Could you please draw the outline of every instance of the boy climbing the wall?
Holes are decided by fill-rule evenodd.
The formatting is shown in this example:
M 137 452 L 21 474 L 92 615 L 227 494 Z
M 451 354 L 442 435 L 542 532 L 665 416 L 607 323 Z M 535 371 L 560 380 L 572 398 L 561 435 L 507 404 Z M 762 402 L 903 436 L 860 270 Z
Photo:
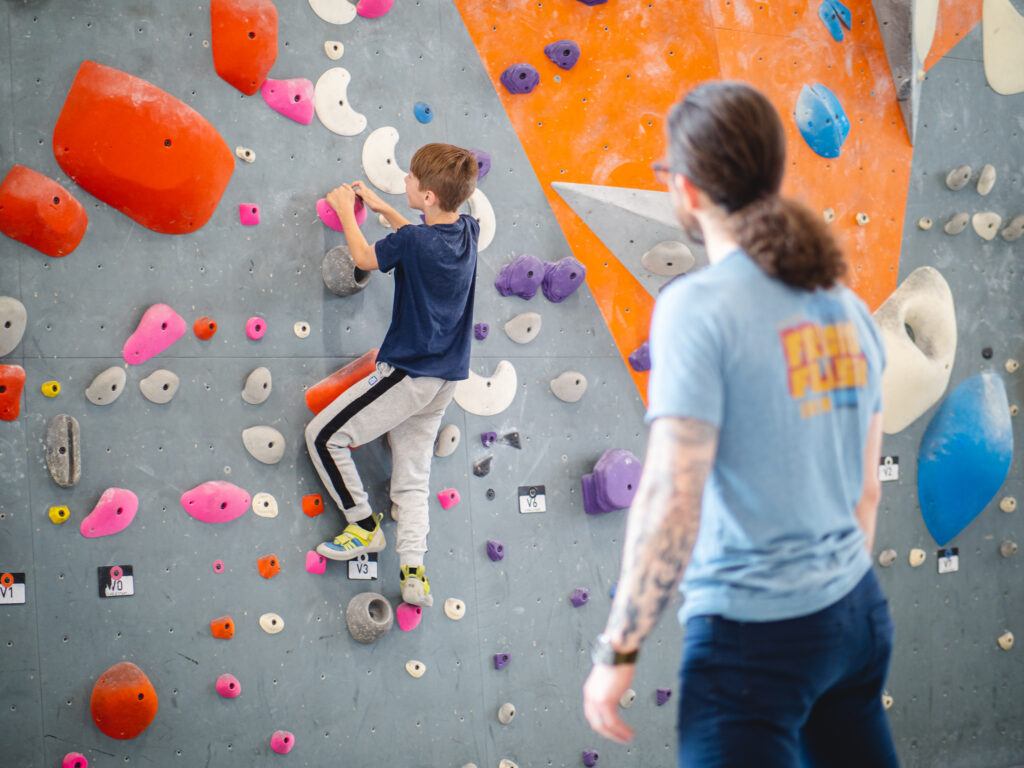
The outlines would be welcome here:
M 426 607 L 434 604 L 423 562 L 428 530 L 428 486 L 433 447 L 443 414 L 452 398 L 456 381 L 468 378 L 479 226 L 476 220 L 457 211 L 474 191 L 479 168 L 473 152 L 447 144 L 433 143 L 421 147 L 412 158 L 405 181 L 408 206 L 424 213 L 425 224 L 413 225 L 360 180 L 335 188 L 326 198 L 340 218 L 354 264 L 364 270 L 394 271 L 395 286 L 391 324 L 378 352 L 376 370 L 346 390 L 312 420 L 305 430 L 308 451 L 317 472 L 348 524 L 333 540 L 321 543 L 316 551 L 328 559 L 347 560 L 384 549 L 386 543 L 381 526 L 382 514 L 372 511 L 349 450 L 387 433 L 394 461 L 390 489 L 392 516 L 396 521 L 402 600 Z M 356 225 L 354 206 L 357 195 L 370 210 L 383 215 L 396 231 L 371 246 Z

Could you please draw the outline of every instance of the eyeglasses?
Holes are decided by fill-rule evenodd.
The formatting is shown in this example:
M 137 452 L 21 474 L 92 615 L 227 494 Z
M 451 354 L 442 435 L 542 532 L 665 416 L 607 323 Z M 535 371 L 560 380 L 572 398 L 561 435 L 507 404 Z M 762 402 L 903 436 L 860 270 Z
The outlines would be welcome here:
M 672 167 L 666 163 L 662 162 L 656 162 L 651 164 L 651 168 L 658 183 L 664 185 L 668 185 L 671 175 L 682 172 L 681 170 Z

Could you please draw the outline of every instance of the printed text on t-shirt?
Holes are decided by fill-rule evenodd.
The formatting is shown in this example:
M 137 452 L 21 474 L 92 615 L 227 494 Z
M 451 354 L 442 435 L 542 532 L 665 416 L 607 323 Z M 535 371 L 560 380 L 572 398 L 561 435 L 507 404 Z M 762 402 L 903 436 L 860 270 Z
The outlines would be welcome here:
M 850 322 L 827 325 L 806 322 L 782 331 L 780 337 L 787 364 L 790 396 L 800 402 L 801 416 L 807 418 L 830 411 L 835 407 L 856 403 L 856 390 L 867 385 L 867 361 L 861 349 L 854 325 Z

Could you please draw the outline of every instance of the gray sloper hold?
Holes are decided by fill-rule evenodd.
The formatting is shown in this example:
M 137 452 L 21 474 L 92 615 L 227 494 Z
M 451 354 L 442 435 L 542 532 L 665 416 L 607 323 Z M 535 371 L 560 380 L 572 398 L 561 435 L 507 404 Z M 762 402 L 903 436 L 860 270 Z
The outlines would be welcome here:
M 166 369 L 159 369 L 140 381 L 140 390 L 144 397 L 155 404 L 165 404 L 173 398 L 179 387 L 179 377 L 171 371 Z
M 970 215 L 965 212 L 960 212 L 955 214 L 948 220 L 944 226 L 944 231 L 950 235 L 956 235 L 961 233 L 966 227 L 970 221 Z
M 55 483 L 62 488 L 72 488 L 81 477 L 81 441 L 79 424 L 75 418 L 67 414 L 58 414 L 49 421 L 45 440 L 45 452 L 47 467 Z
M 684 273 L 692 269 L 695 263 L 695 259 L 689 247 L 680 241 L 662 241 L 655 245 L 642 256 L 641 262 L 645 269 L 662 276 L 676 276 Z
M 509 338 L 513 341 L 519 344 L 526 344 L 532 341 L 538 335 L 541 328 L 542 319 L 539 313 L 532 312 L 527 312 L 517 315 L 505 324 L 504 329 Z
M 272 389 L 272 381 L 271 372 L 266 367 L 260 366 L 251 371 L 248 376 L 241 394 L 242 398 L 246 403 L 253 404 L 262 404 L 269 396 Z
M 502 704 L 498 712 L 498 719 L 503 724 L 509 724 L 514 719 L 516 712 L 514 705 L 507 701 L 506 703 Z
M 390 602 L 381 594 L 374 592 L 363 592 L 354 596 L 350 601 L 345 612 L 347 626 L 353 638 L 361 644 L 370 644 L 384 636 L 392 627 L 394 620 L 394 614 Z
M 18 299 L 8 296 L 0 296 L 0 357 L 6 356 L 16 348 L 23 337 L 27 321 L 27 313 L 25 307 Z
M 365 288 L 371 278 L 371 273 L 356 267 L 352 259 L 351 253 L 346 245 L 338 245 L 328 251 L 324 258 L 322 265 L 322 277 L 327 288 L 336 295 L 345 297 L 353 295 Z
M 285 448 L 285 438 L 279 431 L 272 427 L 264 425 L 258 425 L 243 430 L 242 437 L 244 446 L 252 457 L 265 464 L 274 464 L 280 461 L 283 456 Z
M 1020 238 L 1024 231 L 1024 213 L 1012 219 L 1008 225 L 1004 228 L 1000 234 L 1003 239 L 1008 242 L 1013 242 Z
M 576 371 L 565 371 L 550 382 L 550 388 L 557 398 L 568 403 L 574 403 L 580 400 L 584 394 L 587 388 L 587 379 L 583 374 Z
M 453 424 L 448 424 L 441 429 L 435 442 L 434 449 L 435 456 L 440 457 L 446 457 L 454 453 L 460 441 L 461 435 L 459 427 Z
M 974 231 L 981 237 L 986 240 L 993 240 L 998 233 L 1003 218 L 997 213 L 990 211 L 986 212 L 975 213 L 971 221 Z
M 125 370 L 117 366 L 112 366 L 96 376 L 87 388 L 85 393 L 88 400 L 95 405 L 108 405 L 114 402 L 123 391 L 127 376 Z
M 948 172 L 946 179 L 946 184 L 949 189 L 956 191 L 964 188 L 967 184 L 973 171 L 969 165 L 961 165 Z
M 980 195 L 985 196 L 989 194 L 994 186 L 996 179 L 996 171 L 993 165 L 987 163 L 981 171 L 977 185 L 977 191 Z

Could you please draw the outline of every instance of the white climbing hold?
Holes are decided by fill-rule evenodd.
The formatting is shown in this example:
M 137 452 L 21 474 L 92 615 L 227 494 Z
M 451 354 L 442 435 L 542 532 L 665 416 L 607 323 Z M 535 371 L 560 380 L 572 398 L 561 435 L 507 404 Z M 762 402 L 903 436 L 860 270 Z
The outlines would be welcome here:
M 965 212 L 959 212 L 950 217 L 944 226 L 944 231 L 950 235 L 956 235 L 962 232 L 966 227 L 970 220 L 970 215 Z
M 478 238 L 478 252 L 484 251 L 492 242 L 496 232 L 496 221 L 493 208 L 485 194 L 478 188 L 473 192 L 468 201 L 470 213 L 478 222 L 480 226 Z
M 410 660 L 406 663 L 405 668 L 409 675 L 417 679 L 423 676 L 426 670 L 426 666 L 423 662 L 416 660 Z
M 97 375 L 87 388 L 85 393 L 88 400 L 95 405 L 108 405 L 114 402 L 122 393 L 127 378 L 125 370 L 117 366 L 112 366 Z
M 1011 359 L 1013 358 L 1007 360 L 1004 367 L 1008 373 L 1012 373 L 1016 372 L 1019 368 L 1019 362 L 1015 359 Z
M 893 549 L 886 549 L 880 553 L 878 559 L 881 566 L 886 568 L 894 564 L 897 558 L 897 552 Z
M 1000 505 L 1000 509 L 1006 513 L 1011 513 L 1015 511 L 1016 507 L 1016 501 L 1015 497 L 1009 496 L 1001 498 Z
M 355 111 L 350 104 L 347 95 L 347 88 L 351 81 L 351 75 L 345 68 L 336 67 L 328 70 L 319 77 L 314 90 L 314 103 L 316 114 L 325 127 L 335 133 L 345 136 L 354 136 L 366 129 L 367 121 L 365 116 Z
M 261 366 L 252 370 L 248 376 L 241 394 L 242 398 L 246 403 L 253 404 L 261 404 L 268 398 L 272 390 L 272 378 L 271 373 L 268 368 Z
M 695 259 L 690 248 L 684 243 L 677 241 L 663 241 L 656 244 L 642 255 L 641 262 L 643 267 L 654 274 L 665 276 L 675 276 L 686 272 L 693 268 Z
M 6 356 L 16 348 L 22 339 L 27 323 L 27 312 L 22 302 L 14 297 L 2 296 L 0 300 L 0 357 Z
M 924 64 L 931 48 L 937 24 L 939 5 L 939 0 L 914 0 L 912 15 L 913 29 L 912 33 L 918 61 Z
M 285 438 L 279 431 L 272 427 L 263 425 L 246 428 L 242 433 L 243 445 L 253 458 L 265 464 L 274 464 L 280 461 L 283 456 L 285 448 Z
M 1013 647 L 1014 639 L 1012 632 L 1007 631 L 998 638 L 998 643 L 1001 649 L 1005 650 L 1009 650 Z
M 533 312 L 525 312 L 514 317 L 505 324 L 504 329 L 509 338 L 513 341 L 519 344 L 526 344 L 535 339 L 541 329 L 542 319 L 539 313 Z
M 444 611 L 447 617 L 455 621 L 461 620 L 465 614 L 465 604 L 460 600 L 456 598 L 449 598 L 445 600 Z
M 910 550 L 908 559 L 911 567 L 919 567 L 926 561 L 926 553 L 923 549 L 915 548 Z
M 378 221 L 381 226 L 388 229 L 392 228 L 390 223 L 387 218 L 382 214 L 378 214 Z
M 278 504 L 274 496 L 265 492 L 259 492 L 254 495 L 252 499 L 252 508 L 254 513 L 258 516 L 266 518 L 275 518 L 278 514 Z
M 154 403 L 159 404 L 165 404 L 173 398 L 179 387 L 179 377 L 171 371 L 166 369 L 159 369 L 140 381 L 140 390 L 144 397 Z
M 277 613 L 269 612 L 259 616 L 259 624 L 262 629 L 269 634 L 276 634 L 283 630 L 284 626 L 283 620 Z
M 1009 224 L 1005 227 L 1001 233 L 1002 238 L 1008 242 L 1016 241 L 1024 232 L 1024 213 L 1011 220 Z
M 884 709 L 886 710 L 890 709 L 893 705 L 894 701 L 892 696 L 888 694 L 883 694 L 881 698 L 882 698 L 882 704 Z
M 974 214 L 971 221 L 974 231 L 981 237 L 986 240 L 992 240 L 999 231 L 1002 220 L 1001 216 L 994 212 L 989 211 Z
M 1018 546 L 1013 540 L 1005 540 L 1000 547 L 1000 553 L 1002 557 L 1007 558 L 1012 557 L 1017 552 Z
M 338 41 L 329 40 L 324 43 L 325 52 L 329 59 L 333 60 L 337 60 L 341 58 L 344 52 L 344 46 L 342 42 Z
M 918 221 L 918 225 L 921 230 L 929 230 L 933 224 L 933 220 L 929 217 L 921 217 Z
M 356 17 L 356 6 L 346 0 L 309 0 L 310 6 L 316 15 L 328 23 L 341 25 L 349 23 Z
M 248 163 L 253 163 L 255 160 L 255 152 L 249 148 L 242 146 L 237 146 L 235 149 L 236 156 Z
M 516 711 L 514 705 L 509 702 L 506 702 L 499 707 L 498 716 L 499 721 L 503 724 L 509 724 L 514 719 Z
M 629 687 L 622 695 L 619 702 L 619 706 L 623 708 L 629 708 L 634 702 L 636 698 L 636 691 Z
M 499 768 L 518 768 L 518 765 L 514 762 L 506 758 L 502 758 L 499 763 Z
M 565 371 L 550 382 L 550 388 L 557 398 L 568 403 L 574 403 L 580 400 L 585 393 L 587 386 L 587 379 L 582 373 L 575 371 Z
M 863 212 L 858 212 L 855 217 L 856 223 L 860 226 L 864 226 L 870 222 L 869 215 Z
M 499 414 L 508 408 L 514 400 L 517 389 L 517 378 L 515 369 L 509 361 L 502 360 L 497 365 L 491 377 L 485 378 L 470 370 L 467 379 L 457 382 L 454 392 L 454 398 L 457 404 L 466 411 L 475 415 L 488 416 Z
M 946 179 L 946 184 L 948 188 L 954 191 L 958 191 L 966 186 L 972 173 L 972 168 L 968 165 L 961 165 L 948 172 Z
M 823 210 L 823 218 L 826 223 L 830 223 L 834 222 L 835 218 L 835 212 L 833 208 L 828 208 Z
M 443 458 L 453 454 L 460 442 L 461 434 L 459 427 L 453 424 L 448 424 L 443 427 L 437 436 L 434 447 L 434 452 L 435 456 Z
M 996 171 L 993 165 L 987 163 L 981 171 L 977 185 L 977 192 L 984 197 L 990 193 L 996 180 Z
M 984 71 L 989 84 L 993 90 L 1002 95 L 1012 95 L 1024 91 L 1024 17 L 1016 9 L 1011 0 L 984 0 L 982 7 L 982 36 Z
M 957 342 L 956 316 L 952 293 L 942 274 L 932 267 L 922 267 L 913 271 L 873 315 L 884 341 L 887 363 L 882 379 L 883 403 L 883 429 L 888 434 L 897 433 L 913 422 L 939 400 L 945 391 L 952 371 Z M 914 339 L 907 333 L 908 326 L 913 331 Z
M 395 154 L 395 148 L 399 139 L 398 130 L 391 126 L 383 126 L 372 131 L 364 142 L 362 150 L 362 165 L 368 179 L 372 184 L 385 193 L 396 195 L 404 194 L 406 172 L 399 167 Z

